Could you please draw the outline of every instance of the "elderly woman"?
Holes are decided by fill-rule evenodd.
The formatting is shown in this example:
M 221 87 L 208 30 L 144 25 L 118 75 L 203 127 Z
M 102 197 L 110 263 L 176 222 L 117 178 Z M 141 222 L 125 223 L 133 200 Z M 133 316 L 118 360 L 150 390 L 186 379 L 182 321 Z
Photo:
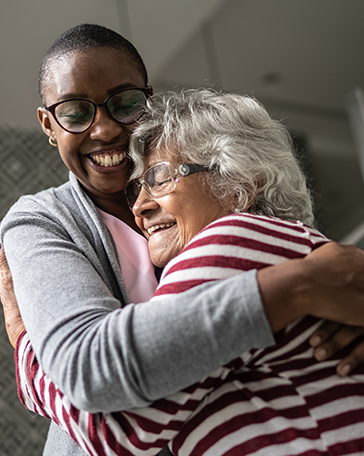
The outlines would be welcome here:
M 328 240 L 314 229 L 310 197 L 303 175 L 293 154 L 290 136 L 284 127 L 270 117 L 261 105 L 249 97 L 219 93 L 212 90 L 191 90 L 178 94 L 170 93 L 153 97 L 140 126 L 136 128 L 131 141 L 131 155 L 135 164 L 133 185 L 128 188 L 128 198 L 136 217 L 136 222 L 147 238 L 151 257 L 155 264 L 166 267 L 154 299 L 174 295 L 207 281 L 222 279 L 253 268 L 260 268 L 294 258 L 301 258 Z M 174 455 L 231 454 L 289 455 L 296 454 L 363 454 L 364 411 L 363 368 L 345 380 L 335 374 L 337 358 L 317 364 L 307 341 L 320 323 L 316 317 L 304 317 L 298 311 L 298 320 L 276 334 L 276 347 L 247 352 L 193 386 L 145 408 L 122 413 L 93 415 L 76 410 L 42 372 L 25 334 L 18 347 L 18 374 L 21 397 L 27 407 L 56 421 L 90 454 L 111 454 L 154 455 L 168 442 Z M 313 301 L 307 309 L 307 314 L 314 314 L 318 303 Z

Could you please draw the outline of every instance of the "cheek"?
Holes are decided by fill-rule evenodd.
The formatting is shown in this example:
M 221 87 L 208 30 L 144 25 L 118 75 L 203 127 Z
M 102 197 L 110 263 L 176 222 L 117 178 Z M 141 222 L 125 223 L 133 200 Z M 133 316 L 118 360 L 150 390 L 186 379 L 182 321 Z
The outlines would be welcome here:
M 152 235 L 149 239 L 148 246 L 150 255 L 152 261 L 156 266 L 163 267 L 173 258 L 178 255 L 185 245 L 183 238 L 179 229 L 178 225 L 171 228 Z
M 183 222 L 182 224 L 179 224 L 179 237 L 178 242 L 182 249 L 183 248 L 184 248 L 194 236 L 197 233 L 194 226 L 190 223 Z
M 181 211 L 180 215 L 177 219 L 179 230 L 180 243 L 182 243 L 183 247 L 200 231 L 205 227 L 205 217 L 203 217 L 203 213 L 202 208 L 195 207 L 184 207 L 184 211 Z
M 154 240 L 149 241 L 149 251 L 152 263 L 156 266 L 163 268 L 169 261 L 179 254 L 182 249 L 176 239 L 170 238 L 168 240 L 157 243 L 152 241 Z
M 61 158 L 65 164 L 69 167 L 75 166 L 79 166 L 80 159 L 79 154 L 80 141 L 78 137 L 73 138 L 62 138 L 58 144 L 58 148 Z
M 137 225 L 140 230 L 144 233 L 145 233 L 144 227 L 143 224 L 143 218 L 139 217 L 134 215 L 134 218 Z

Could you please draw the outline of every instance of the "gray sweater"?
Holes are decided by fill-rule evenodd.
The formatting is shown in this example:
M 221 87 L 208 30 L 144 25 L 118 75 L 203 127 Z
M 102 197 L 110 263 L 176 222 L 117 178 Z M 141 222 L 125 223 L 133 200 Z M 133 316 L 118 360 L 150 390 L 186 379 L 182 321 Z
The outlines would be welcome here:
M 22 197 L 10 210 L 1 223 L 1 238 L 13 276 L 14 286 L 22 316 L 37 356 L 44 370 L 77 407 L 93 412 L 122 410 L 145 405 L 179 390 L 199 380 L 210 372 L 252 347 L 259 348 L 271 345 L 274 341 L 262 307 L 254 271 L 242 274 L 225 281 L 202 285 L 172 299 L 135 305 L 129 304 L 113 239 L 92 203 L 72 173 L 69 182 L 59 187 L 46 190 L 35 195 Z M 82 450 L 62 431 L 52 424 L 45 449 L 44 456 L 85 456 Z

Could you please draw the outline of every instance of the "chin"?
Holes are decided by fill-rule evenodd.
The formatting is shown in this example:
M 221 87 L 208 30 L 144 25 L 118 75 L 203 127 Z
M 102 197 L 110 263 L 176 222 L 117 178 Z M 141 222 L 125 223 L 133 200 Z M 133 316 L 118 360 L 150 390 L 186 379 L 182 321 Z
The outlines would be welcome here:
M 163 268 L 174 258 L 182 251 L 182 246 L 181 248 L 176 246 L 171 247 L 168 251 L 168 252 L 163 249 L 160 250 L 156 248 L 154 253 L 152 248 L 150 251 L 150 256 L 152 263 L 156 266 L 160 268 Z
M 154 256 L 152 252 L 150 252 L 151 260 L 153 264 L 157 267 L 162 268 L 164 268 L 170 260 L 174 258 L 176 255 L 171 254 L 169 255 L 165 255 L 155 254 Z
M 151 256 L 151 260 L 154 265 L 155 266 L 160 268 L 164 268 L 170 260 L 158 259 L 160 258 L 155 259 L 152 257 Z

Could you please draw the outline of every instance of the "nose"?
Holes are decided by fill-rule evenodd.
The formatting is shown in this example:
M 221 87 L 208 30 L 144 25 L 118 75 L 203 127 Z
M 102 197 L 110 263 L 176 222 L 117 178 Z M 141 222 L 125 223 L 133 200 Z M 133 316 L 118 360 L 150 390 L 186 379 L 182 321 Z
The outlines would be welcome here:
M 112 141 L 113 139 L 122 134 L 131 130 L 131 125 L 123 125 L 119 123 L 111 117 L 104 106 L 97 108 L 96 115 L 93 123 L 90 128 L 89 134 L 91 139 L 96 140 L 100 140 L 106 142 Z
M 143 186 L 141 186 L 140 192 L 136 201 L 133 206 L 132 211 L 134 215 L 134 216 L 142 218 L 147 216 L 148 213 L 153 210 L 157 210 L 159 207 L 159 205 L 157 201 L 149 196 Z

